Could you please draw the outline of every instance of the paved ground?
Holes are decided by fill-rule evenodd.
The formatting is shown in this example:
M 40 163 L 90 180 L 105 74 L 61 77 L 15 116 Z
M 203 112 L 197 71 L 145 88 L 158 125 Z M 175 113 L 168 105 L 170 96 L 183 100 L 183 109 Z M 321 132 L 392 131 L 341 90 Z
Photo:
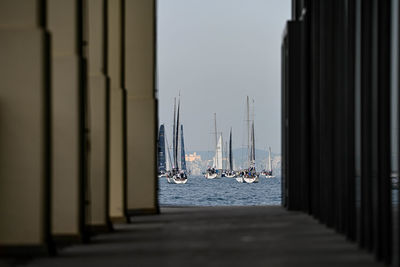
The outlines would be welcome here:
M 132 224 L 117 225 L 115 232 L 96 236 L 91 244 L 67 247 L 60 251 L 58 257 L 48 258 L 40 258 L 26 262 L 7 262 L 17 266 L 66 266 L 70 267 L 87 266 L 175 266 L 227 266 L 231 267 L 240 266 L 321 266 L 350 266 L 354 267 L 383 266 L 373 261 L 372 256 L 358 249 L 356 245 L 347 241 L 342 237 L 305 214 L 294 212 L 288 212 L 280 207 L 219 207 L 217 208 L 162 208 L 162 215 L 135 217 Z

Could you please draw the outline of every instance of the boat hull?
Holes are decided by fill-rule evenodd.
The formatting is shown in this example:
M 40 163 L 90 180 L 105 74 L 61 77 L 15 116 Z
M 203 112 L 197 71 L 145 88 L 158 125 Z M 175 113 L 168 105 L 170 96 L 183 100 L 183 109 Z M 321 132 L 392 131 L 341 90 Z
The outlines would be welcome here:
M 186 178 L 184 178 L 178 177 L 174 175 L 174 176 L 170 178 L 168 176 L 167 178 L 167 182 L 171 184 L 186 184 L 188 179 Z
M 177 184 L 186 184 L 188 179 L 187 178 L 185 179 L 173 179 L 174 183 Z
M 228 175 L 228 174 L 224 177 L 229 178 L 234 178 L 237 176 L 235 174 L 231 175 Z
M 253 177 L 244 177 L 243 179 L 245 183 L 258 183 L 259 181 L 259 177 L 257 176 Z
M 243 177 L 237 177 L 235 178 L 237 182 L 242 183 L 244 182 Z
M 217 173 L 213 173 L 213 174 L 206 173 L 205 178 L 208 179 L 214 179 L 218 177 Z

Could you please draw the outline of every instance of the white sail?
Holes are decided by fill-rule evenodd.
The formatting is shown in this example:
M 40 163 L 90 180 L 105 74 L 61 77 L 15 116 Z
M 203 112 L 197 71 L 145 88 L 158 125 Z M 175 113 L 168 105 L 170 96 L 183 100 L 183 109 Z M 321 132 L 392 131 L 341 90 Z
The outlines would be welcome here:
M 216 168 L 217 169 L 218 162 L 217 151 L 218 142 L 217 133 L 217 128 L 216 117 L 216 113 L 214 113 L 214 128 L 215 144 L 215 156 L 213 158 L 213 168 Z
M 223 151 L 224 149 L 223 158 L 223 169 L 225 170 L 229 168 L 228 165 L 229 167 L 228 152 L 228 144 L 226 140 L 224 146 L 224 147 Z
M 172 161 L 171 157 L 169 143 L 168 145 L 167 135 L 165 135 L 166 149 L 167 150 L 166 157 L 166 170 L 168 171 L 172 170 L 173 166 L 172 168 Z
M 222 158 L 223 150 L 222 143 L 223 145 L 222 135 L 219 136 L 221 137 L 219 137 L 216 149 L 215 160 L 215 168 L 218 169 L 222 169 L 223 167 L 222 161 L 223 157 Z

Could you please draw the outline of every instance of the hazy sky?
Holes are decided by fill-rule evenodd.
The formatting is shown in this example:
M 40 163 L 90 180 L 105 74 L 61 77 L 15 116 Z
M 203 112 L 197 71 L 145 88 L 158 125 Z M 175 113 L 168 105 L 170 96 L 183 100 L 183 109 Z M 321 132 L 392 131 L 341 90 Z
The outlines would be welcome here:
M 290 0 L 158 0 L 158 78 L 159 122 L 166 125 L 169 143 L 172 141 L 171 135 L 173 116 L 173 98 L 181 92 L 181 118 L 184 128 L 186 150 L 213 150 L 213 139 L 212 135 L 213 113 L 217 113 L 217 130 L 223 132 L 225 140 L 228 140 L 229 128 L 233 128 L 233 147 L 237 148 L 245 145 L 245 99 L 247 95 L 255 100 L 255 136 L 257 149 L 264 149 L 269 144 L 274 152 L 280 152 L 281 112 L 280 92 L 281 88 L 281 40 L 286 20 L 290 17 Z

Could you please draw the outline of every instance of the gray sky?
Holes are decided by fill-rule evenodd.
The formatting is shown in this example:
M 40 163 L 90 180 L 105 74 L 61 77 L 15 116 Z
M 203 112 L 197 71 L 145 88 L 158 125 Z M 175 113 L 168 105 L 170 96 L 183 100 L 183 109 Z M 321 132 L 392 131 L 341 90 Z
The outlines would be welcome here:
M 255 100 L 255 136 L 257 149 L 264 149 L 269 144 L 274 152 L 280 152 L 280 126 L 281 46 L 282 33 L 286 22 L 289 18 L 291 9 L 290 0 L 158 0 L 158 78 L 159 122 L 166 125 L 169 143 L 171 143 L 171 137 L 173 114 L 173 98 L 181 91 L 181 118 L 184 128 L 186 150 L 212 150 L 213 139 L 211 135 L 213 120 L 213 113 L 217 112 L 217 121 L 218 131 L 223 131 L 225 140 L 228 139 L 229 129 L 233 127 L 233 148 L 243 147 L 245 138 L 245 99 L 247 95 Z

